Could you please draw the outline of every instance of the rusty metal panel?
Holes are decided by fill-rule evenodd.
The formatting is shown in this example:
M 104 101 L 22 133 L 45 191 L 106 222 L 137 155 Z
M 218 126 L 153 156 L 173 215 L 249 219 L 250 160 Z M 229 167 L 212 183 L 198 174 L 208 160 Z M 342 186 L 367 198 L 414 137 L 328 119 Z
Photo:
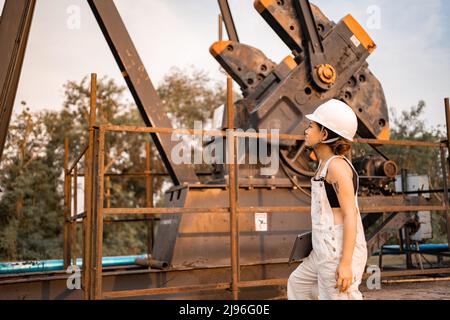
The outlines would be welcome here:
M 255 3 L 255 8 L 261 15 L 264 19 L 279 36 L 282 41 L 292 50 L 295 55 L 298 55 L 304 51 L 304 42 L 302 29 L 303 27 L 293 5 L 293 1 L 277 1 L 273 0 L 269 1 L 257 0 Z M 319 32 L 323 38 L 332 28 L 334 24 L 325 16 L 317 6 L 311 4 L 312 13 L 317 24 Z
M 222 266 L 230 264 L 230 229 L 228 212 L 211 212 L 211 209 L 228 207 L 228 191 L 224 188 L 206 188 L 202 186 L 192 186 L 181 189 L 177 188 L 167 192 L 166 197 L 166 207 L 205 208 L 205 212 L 201 212 L 194 214 L 175 214 L 162 216 L 154 246 L 154 259 L 165 261 L 175 267 L 188 267 L 210 265 Z M 296 236 L 302 232 L 311 230 L 310 212 L 302 212 L 267 213 L 267 231 L 257 231 L 255 224 L 255 213 L 260 211 L 256 208 L 252 211 L 239 212 L 240 252 L 240 260 L 242 264 L 249 263 L 267 262 L 279 259 L 287 260 Z M 282 205 L 288 207 L 310 206 L 310 198 L 297 190 L 290 188 L 277 188 L 273 190 L 266 188 L 259 188 L 249 189 L 239 188 L 239 204 L 242 208 L 255 207 L 272 207 Z M 437 203 L 432 203 L 421 197 L 385 196 L 358 197 L 361 210 L 371 215 L 379 209 L 382 202 L 384 212 L 397 212 L 399 208 L 406 211 L 406 208 L 415 208 L 426 205 L 441 205 Z M 408 215 L 403 212 L 398 214 L 400 220 Z M 367 234 L 368 241 L 373 236 Z M 402 222 L 396 226 L 401 227 Z
M 208 265 L 221 266 L 230 264 L 230 216 L 228 212 L 210 212 L 210 208 L 219 208 L 228 207 L 228 190 L 221 188 L 203 188 L 195 186 L 178 191 L 169 191 L 166 195 L 166 207 L 206 208 L 205 212 L 193 214 L 178 214 L 162 216 L 155 242 L 153 251 L 155 259 L 166 261 L 174 266 L 203 266 Z M 301 213 L 293 211 L 281 213 L 267 213 L 267 231 L 256 231 L 255 213 L 259 210 L 249 212 L 239 213 L 239 228 L 240 264 L 266 262 L 283 259 L 287 262 L 291 248 L 298 233 L 309 230 L 311 226 L 310 213 Z M 246 207 L 273 207 L 282 203 L 285 207 L 309 206 L 310 200 L 306 195 L 290 188 L 279 188 L 272 190 L 265 188 L 245 189 L 239 188 L 239 206 Z
M 36 1 L 34 0 L 6 0 L 0 20 L 0 113 L 0 161 L 2 155 L 4 146 L 13 109 L 15 98 L 23 62 L 30 28 Z
M 101 29 L 138 107 L 141 115 L 146 125 L 152 127 L 169 128 L 173 127 L 163 107 L 160 99 L 142 62 L 122 19 L 113 1 L 111 0 L 89 0 L 88 2 Z M 163 161 L 174 183 L 178 185 L 184 183 L 197 183 L 198 179 L 192 165 L 182 164 L 178 165 L 174 163 L 170 157 L 171 151 L 175 143 L 171 138 L 170 134 L 153 133 L 152 137 Z

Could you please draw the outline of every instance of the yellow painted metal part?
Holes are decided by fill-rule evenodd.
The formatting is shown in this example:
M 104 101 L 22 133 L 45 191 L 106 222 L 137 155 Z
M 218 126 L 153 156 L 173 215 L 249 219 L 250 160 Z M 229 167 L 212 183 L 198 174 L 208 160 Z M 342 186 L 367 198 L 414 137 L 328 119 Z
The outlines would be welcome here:
M 284 57 L 283 63 L 287 65 L 289 68 L 289 69 L 293 70 L 296 66 L 297 68 L 297 63 L 295 61 L 292 56 L 291 57 L 290 55 L 285 58 Z
M 260 13 L 267 9 L 269 6 L 275 2 L 275 0 L 258 0 L 254 2 L 254 6 L 256 10 Z
M 317 74 L 322 82 L 326 84 L 332 84 L 335 82 L 337 75 L 335 69 L 329 64 L 322 64 L 317 66 Z
M 215 57 L 221 54 L 231 43 L 231 41 L 217 41 L 219 42 L 215 42 L 210 48 L 210 53 Z
M 355 36 L 360 42 L 367 50 L 370 54 L 371 53 L 376 49 L 376 45 L 369 35 L 362 27 L 353 17 L 353 16 L 349 14 L 343 18 L 343 21 L 352 32 Z
M 385 126 L 382 130 L 377 137 L 378 140 L 390 140 L 390 130 L 388 126 Z

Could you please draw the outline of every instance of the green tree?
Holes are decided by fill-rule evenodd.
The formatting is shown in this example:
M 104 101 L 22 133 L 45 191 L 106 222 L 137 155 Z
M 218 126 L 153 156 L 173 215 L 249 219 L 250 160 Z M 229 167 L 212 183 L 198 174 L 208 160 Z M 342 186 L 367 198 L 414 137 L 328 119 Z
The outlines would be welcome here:
M 70 153 L 69 164 L 82 151 L 88 140 L 88 126 L 90 91 L 87 77 L 78 82 L 70 81 L 64 85 L 65 99 L 61 110 L 32 113 L 27 108 L 12 121 L 4 155 L 0 170 L 0 184 L 4 190 L 0 202 L 0 260 L 11 260 L 61 258 L 64 202 L 63 185 L 64 139 L 68 137 Z M 192 127 L 194 120 L 205 120 L 209 118 L 216 107 L 224 103 L 225 91 L 222 85 L 211 81 L 205 73 L 197 70 L 183 71 L 174 68 L 164 79 L 158 89 L 160 95 L 174 126 Z M 108 173 L 141 173 L 145 171 L 146 143 L 151 141 L 150 135 L 125 133 L 110 133 L 106 135 L 105 148 L 105 162 Z M 125 94 L 126 88 L 117 84 L 111 79 L 104 77 L 98 80 L 97 97 L 97 124 L 145 126 L 136 106 L 127 100 Z M 146 244 L 146 223 L 106 223 L 104 230 L 104 255 L 136 254 L 145 252 Z M 123 177 L 111 176 L 109 185 L 111 196 L 108 202 L 112 207 L 146 207 L 145 190 L 145 180 L 141 177 Z M 170 183 L 169 177 L 154 176 L 153 181 L 156 205 L 162 205 L 164 191 Z M 152 170 L 158 172 L 165 171 L 159 155 L 153 143 L 151 143 Z M 84 169 L 82 160 L 77 170 L 82 173 Z M 80 186 L 83 180 L 79 179 Z
M 46 148 L 48 137 L 44 119 L 50 113 L 39 113 L 32 115 L 24 104 L 24 109 L 11 124 L 1 167 L 0 176 L 3 193 L 0 204 L 0 258 L 7 260 L 47 258 L 54 257 L 61 254 L 62 240 L 61 233 L 62 191 L 60 181 L 61 170 L 52 165 L 52 155 Z
M 157 91 L 166 109 L 170 114 L 174 127 L 178 128 L 182 127 L 187 128 L 193 128 L 195 120 L 204 122 L 212 117 L 215 108 L 225 103 L 226 89 L 224 83 L 212 81 L 205 71 L 193 69 L 187 70 L 183 70 L 176 68 L 172 68 L 168 74 L 164 78 L 162 82 L 158 87 Z

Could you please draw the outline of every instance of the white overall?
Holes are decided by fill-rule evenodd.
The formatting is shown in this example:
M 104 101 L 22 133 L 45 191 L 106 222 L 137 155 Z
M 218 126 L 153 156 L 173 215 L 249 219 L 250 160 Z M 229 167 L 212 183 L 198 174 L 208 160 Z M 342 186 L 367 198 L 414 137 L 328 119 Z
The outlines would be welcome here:
M 335 288 L 336 284 L 336 270 L 340 262 L 342 256 L 343 244 L 343 225 L 335 225 L 333 212 L 327 197 L 324 181 L 330 162 L 334 159 L 340 157 L 346 160 L 352 168 L 355 174 L 357 175 L 356 171 L 350 161 L 346 158 L 342 156 L 332 156 L 325 164 L 319 176 L 319 181 L 311 179 L 312 187 L 311 216 L 312 220 L 312 243 L 313 249 L 310 254 L 289 277 L 287 288 L 287 295 L 289 300 L 363 300 L 362 295 L 358 288 L 367 263 L 367 247 L 357 199 L 357 195 L 355 195 L 355 202 L 358 214 L 356 242 L 352 258 L 352 270 L 354 281 L 346 292 L 339 292 L 339 288 Z

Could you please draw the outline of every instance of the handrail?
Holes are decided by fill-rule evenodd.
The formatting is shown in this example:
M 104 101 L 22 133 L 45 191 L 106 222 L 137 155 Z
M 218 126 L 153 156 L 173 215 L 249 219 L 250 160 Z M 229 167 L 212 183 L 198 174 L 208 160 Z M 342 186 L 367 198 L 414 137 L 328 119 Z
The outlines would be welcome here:
M 74 169 L 81 159 L 85 154 L 87 151 L 89 147 L 89 145 L 86 145 L 81 153 L 78 155 L 76 159 L 70 167 L 67 172 L 69 174 L 71 174 Z

